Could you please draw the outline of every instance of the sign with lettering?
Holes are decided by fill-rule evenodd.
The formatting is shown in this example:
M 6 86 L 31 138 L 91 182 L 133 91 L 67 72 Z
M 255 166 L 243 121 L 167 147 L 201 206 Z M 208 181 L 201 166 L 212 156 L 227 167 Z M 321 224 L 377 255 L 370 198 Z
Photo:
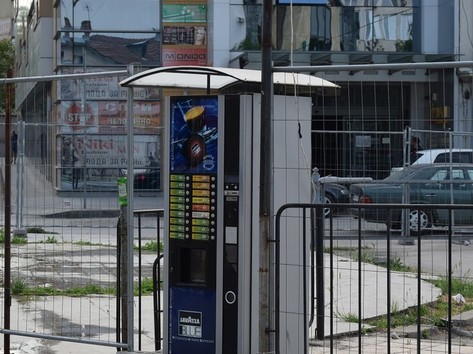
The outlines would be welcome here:
M 175 48 L 167 46 L 166 48 L 163 48 L 163 53 L 162 62 L 163 66 L 193 65 L 198 65 L 203 66 L 207 65 L 207 49 L 193 48 L 195 49 L 185 49 Z
M 62 118 L 62 122 L 64 125 L 65 130 L 72 132 L 79 132 L 88 129 L 92 132 L 97 132 L 97 120 L 98 116 L 97 112 L 97 108 L 95 104 L 88 103 L 84 104 L 74 102 L 64 107 Z
M 103 134 L 112 133 L 125 133 L 128 118 L 127 105 L 127 101 L 101 101 L 87 102 L 84 106 L 78 102 L 62 101 L 60 106 L 58 106 L 58 113 L 59 131 L 64 134 L 73 133 L 80 133 L 85 131 L 88 133 L 99 133 Z M 160 101 L 143 101 L 135 100 L 133 104 L 134 133 L 158 134 L 158 130 L 160 125 Z
M 126 168 L 128 163 L 127 156 L 127 139 L 126 135 L 62 135 L 58 142 L 58 149 L 61 153 L 62 168 L 74 165 L 73 156 L 80 156 L 81 164 L 88 168 Z M 134 137 L 133 149 L 133 164 L 135 168 L 146 168 L 149 164 L 151 156 L 155 161 L 159 156 L 159 152 L 158 137 L 154 135 L 138 135 Z

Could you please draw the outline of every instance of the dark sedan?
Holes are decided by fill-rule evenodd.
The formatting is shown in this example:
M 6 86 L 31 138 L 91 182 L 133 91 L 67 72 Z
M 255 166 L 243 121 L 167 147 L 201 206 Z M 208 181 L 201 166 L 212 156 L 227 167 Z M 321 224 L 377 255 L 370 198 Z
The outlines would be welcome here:
M 336 183 L 323 183 L 324 197 L 324 204 L 339 203 L 350 203 L 350 194 L 348 188 L 343 185 Z M 339 211 L 342 209 L 336 207 L 332 208 L 325 208 L 324 213 L 325 217 L 329 217 L 332 211 Z
M 359 184 L 354 184 L 350 186 L 351 201 L 359 206 L 363 204 L 435 204 L 449 205 L 473 204 L 473 164 L 425 164 L 423 165 L 414 165 L 407 167 L 401 171 L 394 172 L 384 180 L 371 183 Z M 426 209 L 412 208 L 408 213 L 409 228 L 413 231 L 418 231 L 419 227 L 421 232 L 434 225 L 441 226 L 447 225 L 449 221 L 449 211 L 445 208 Z M 359 216 L 365 220 L 371 222 L 387 223 L 389 217 L 394 228 L 401 226 L 402 213 L 401 209 L 392 209 L 390 214 L 386 208 L 352 208 L 353 215 Z M 473 224 L 473 209 L 455 209 L 454 214 L 454 225 L 464 225 Z
M 135 173 L 134 176 L 134 190 L 160 190 L 160 169 L 157 167 L 152 167 L 144 171 Z

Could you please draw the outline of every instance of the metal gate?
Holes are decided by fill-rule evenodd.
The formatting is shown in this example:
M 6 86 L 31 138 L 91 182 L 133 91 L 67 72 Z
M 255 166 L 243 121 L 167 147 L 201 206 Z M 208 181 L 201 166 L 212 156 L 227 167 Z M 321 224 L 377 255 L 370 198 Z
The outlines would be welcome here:
M 353 204 L 338 205 L 328 204 L 286 204 L 279 209 L 276 216 L 275 256 L 275 307 L 276 319 L 285 317 L 284 305 L 280 306 L 281 293 L 292 292 L 281 280 L 281 274 L 294 265 L 281 263 L 281 248 L 287 246 L 281 236 L 281 219 L 288 215 L 300 215 L 302 224 L 312 225 L 301 234 L 291 236 L 289 242 L 303 248 L 306 256 L 300 259 L 301 289 L 307 289 L 303 312 L 299 314 L 305 321 L 306 326 L 300 329 L 306 341 L 304 353 L 339 352 L 445 352 L 468 353 L 473 350 L 473 342 L 471 338 L 471 307 L 473 279 L 470 270 L 473 265 L 469 258 L 469 246 L 473 228 L 454 229 L 452 222 L 443 228 L 439 228 L 427 235 L 419 233 L 410 237 L 408 243 L 399 230 L 392 229 L 395 220 L 389 220 L 387 224 L 368 223 L 345 213 L 335 214 L 335 208 L 353 208 Z M 356 208 L 355 214 L 364 209 L 387 208 L 391 210 L 426 208 L 430 210 L 441 208 L 452 214 L 456 210 L 471 210 L 473 205 L 454 206 L 436 205 L 381 205 L 371 204 Z M 285 336 L 277 319 L 276 324 L 276 353 L 286 353 L 285 349 L 278 346 L 280 336 Z M 329 219 L 323 217 L 323 208 L 334 208 Z

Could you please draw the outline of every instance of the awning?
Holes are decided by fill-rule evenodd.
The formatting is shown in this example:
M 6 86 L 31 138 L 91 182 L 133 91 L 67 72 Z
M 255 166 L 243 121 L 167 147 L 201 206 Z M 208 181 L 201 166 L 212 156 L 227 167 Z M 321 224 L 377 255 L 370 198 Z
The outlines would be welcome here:
M 134 87 L 192 88 L 196 89 L 221 90 L 236 83 L 261 83 L 261 71 L 257 70 L 230 68 L 209 67 L 199 66 L 172 66 L 155 68 L 133 75 L 119 83 L 123 86 Z M 338 88 L 339 87 L 331 82 L 311 75 L 296 73 L 275 72 L 273 75 L 273 83 L 283 85 L 292 85 L 310 87 Z

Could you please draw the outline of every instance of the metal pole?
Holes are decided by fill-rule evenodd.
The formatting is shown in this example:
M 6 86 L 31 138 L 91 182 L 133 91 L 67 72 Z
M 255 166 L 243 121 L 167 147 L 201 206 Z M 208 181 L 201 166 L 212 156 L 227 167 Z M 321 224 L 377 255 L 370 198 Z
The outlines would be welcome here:
M 82 79 L 83 90 L 83 94 L 81 102 L 82 115 L 84 131 L 83 132 L 83 148 L 82 155 L 83 161 L 82 165 L 83 179 L 83 209 L 86 209 L 87 205 L 86 204 L 86 185 L 87 167 L 86 162 L 87 152 L 87 146 L 86 142 L 87 134 L 87 120 L 86 103 L 87 105 L 86 98 L 86 79 Z M 84 46 L 83 51 L 83 56 L 84 64 L 83 69 L 86 73 L 86 52 Z
M 24 198 L 24 191 L 26 183 L 25 180 L 24 156 L 26 135 L 25 124 L 24 120 L 17 123 L 17 147 L 16 166 L 17 170 L 16 185 L 17 190 L 16 197 L 17 204 L 16 211 L 16 227 L 13 231 L 13 235 L 21 237 L 27 237 L 27 233 L 25 228 L 23 228 L 23 220 Z
M 317 339 L 321 340 L 325 337 L 324 324 L 325 315 L 324 308 L 325 304 L 324 285 L 324 256 L 323 252 L 324 240 L 324 209 L 320 208 L 316 208 L 312 213 L 315 218 L 315 237 L 312 241 L 313 250 L 315 250 L 316 276 L 316 280 L 317 284 L 316 289 L 316 298 L 317 302 L 316 309 L 317 312 L 316 317 L 316 331 Z M 313 204 L 323 204 L 323 195 L 321 191 L 320 174 L 318 168 L 313 168 L 312 181 L 314 185 L 314 192 Z M 312 279 L 312 283 L 314 283 L 314 279 Z
M 127 232 L 128 240 L 127 244 L 128 248 L 127 281 L 127 309 L 128 331 L 127 335 L 128 351 L 134 351 L 134 340 L 133 336 L 134 332 L 133 311 L 133 270 L 134 262 L 133 235 L 134 227 L 133 223 L 134 213 L 133 193 L 134 143 L 133 130 L 134 126 L 133 99 L 133 87 L 128 87 L 127 108 L 128 115 L 127 124 L 127 193 L 128 197 L 127 220 Z M 128 75 L 133 75 L 134 69 L 133 64 L 128 67 Z
M 259 260 L 259 287 L 260 291 L 259 304 L 259 352 L 264 353 L 268 353 L 271 349 L 271 338 L 272 324 L 274 324 L 274 316 L 279 316 L 279 313 L 272 316 L 271 309 L 271 299 L 274 299 L 274 289 L 270 289 L 271 274 L 269 273 L 271 262 L 271 250 L 269 241 L 271 237 L 274 219 L 272 201 L 273 179 L 272 171 L 273 165 L 273 132 L 272 117 L 273 95 L 272 61 L 271 63 L 272 51 L 272 0 L 264 0 L 263 5 L 262 46 L 262 65 L 261 118 L 261 127 L 260 138 L 261 144 L 260 159 L 260 232 L 259 245 L 260 249 Z M 278 334 L 276 332 L 275 337 L 276 349 L 279 343 Z
M 6 89 L 7 92 L 6 97 L 5 124 L 5 205 L 4 216 L 5 222 L 4 263 L 4 329 L 10 329 L 11 292 L 11 143 L 10 134 L 12 98 L 13 89 L 12 84 L 7 84 Z M 10 354 L 10 334 L 4 334 L 4 354 Z M 7 73 L 7 75 L 10 79 L 13 75 L 13 72 L 10 68 Z

